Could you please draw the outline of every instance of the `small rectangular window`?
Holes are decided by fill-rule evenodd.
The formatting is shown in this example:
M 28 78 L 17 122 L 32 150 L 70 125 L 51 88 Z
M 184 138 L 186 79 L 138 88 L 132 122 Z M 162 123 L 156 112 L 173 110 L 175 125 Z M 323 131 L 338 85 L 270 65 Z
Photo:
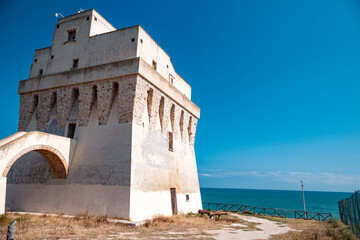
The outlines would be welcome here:
M 135 42 L 135 38 L 133 38 L 132 37 L 131 42 Z
M 173 152 L 173 133 L 171 132 L 169 132 L 169 151 Z
M 79 59 L 73 59 L 73 66 L 72 67 L 73 69 L 78 68 L 78 65 Z
M 43 73 L 43 69 L 40 69 L 39 71 L 39 75 L 40 77 Z
M 190 200 L 189 194 L 186 194 L 186 202 L 189 202 Z
M 157 65 L 156 61 L 153 60 L 152 63 L 153 68 L 156 70 L 157 69 Z
M 76 123 L 69 123 L 68 127 L 68 131 L 67 136 L 69 138 L 74 138 L 75 134 L 76 127 Z
M 70 41 L 75 40 L 76 34 L 76 30 L 74 29 L 70 30 L 68 30 L 68 41 Z
M 169 81 L 172 85 L 174 82 L 174 78 L 170 73 L 169 75 Z

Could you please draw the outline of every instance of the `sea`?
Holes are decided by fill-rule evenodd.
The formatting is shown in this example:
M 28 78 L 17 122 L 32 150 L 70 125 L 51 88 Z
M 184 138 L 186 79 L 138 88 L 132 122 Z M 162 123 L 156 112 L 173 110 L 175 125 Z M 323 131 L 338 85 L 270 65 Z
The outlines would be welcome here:
M 201 188 L 202 203 L 219 203 L 238 204 L 257 207 L 261 207 L 283 209 L 304 211 L 302 191 L 282 190 L 266 190 L 244 189 L 206 188 Z M 350 197 L 353 193 L 347 192 L 334 192 L 312 191 L 304 191 L 306 210 L 309 212 L 331 213 L 333 218 L 340 219 L 338 203 L 342 199 Z M 207 209 L 207 206 L 203 207 Z

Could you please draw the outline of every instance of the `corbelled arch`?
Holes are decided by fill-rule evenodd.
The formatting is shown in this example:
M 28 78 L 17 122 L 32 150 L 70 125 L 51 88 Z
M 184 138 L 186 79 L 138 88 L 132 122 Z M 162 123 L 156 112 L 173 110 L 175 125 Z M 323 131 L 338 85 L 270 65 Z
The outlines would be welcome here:
M 34 151 L 36 152 L 45 158 L 49 165 L 51 169 L 52 177 L 56 179 L 64 179 L 67 177 L 68 171 L 68 164 L 66 160 L 62 154 L 56 149 L 50 146 L 46 145 L 34 145 L 25 148 L 21 150 L 7 162 L 6 166 L 2 173 L 1 177 L 7 177 L 7 175 L 10 169 L 15 162 L 22 156 L 29 152 Z

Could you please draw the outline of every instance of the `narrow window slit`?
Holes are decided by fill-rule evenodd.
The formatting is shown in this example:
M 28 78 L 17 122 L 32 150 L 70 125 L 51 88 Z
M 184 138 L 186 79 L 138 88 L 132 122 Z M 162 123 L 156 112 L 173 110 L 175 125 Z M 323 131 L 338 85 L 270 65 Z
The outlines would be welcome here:
M 74 138 L 75 134 L 76 127 L 76 123 L 69 123 L 68 126 L 68 132 L 67 137 L 70 138 Z
M 77 69 L 78 67 L 79 59 L 73 59 L 73 63 L 72 67 L 73 69 Z

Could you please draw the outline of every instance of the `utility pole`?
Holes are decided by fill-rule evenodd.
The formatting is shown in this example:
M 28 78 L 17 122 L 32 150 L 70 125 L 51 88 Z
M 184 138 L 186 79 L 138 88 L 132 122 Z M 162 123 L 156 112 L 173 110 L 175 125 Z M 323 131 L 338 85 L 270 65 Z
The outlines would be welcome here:
M 305 217 L 307 220 L 307 214 L 305 204 L 304 189 L 303 181 L 299 181 L 301 182 L 302 191 L 303 199 L 304 211 Z

